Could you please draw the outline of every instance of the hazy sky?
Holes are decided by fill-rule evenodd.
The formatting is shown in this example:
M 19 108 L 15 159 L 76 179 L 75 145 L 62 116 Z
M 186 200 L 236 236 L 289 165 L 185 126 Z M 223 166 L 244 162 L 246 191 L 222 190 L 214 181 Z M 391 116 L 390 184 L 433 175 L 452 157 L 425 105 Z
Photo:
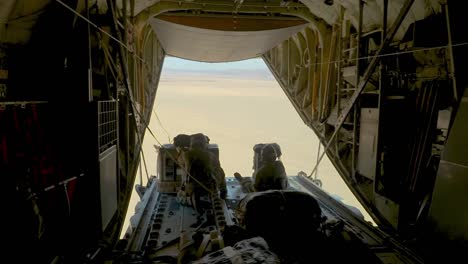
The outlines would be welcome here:
M 154 109 L 158 116 L 153 113 L 149 126 L 162 144 L 168 143 L 178 134 L 204 133 L 210 137 L 210 143 L 218 144 L 220 151 L 220 162 L 227 176 L 232 176 L 235 171 L 247 176 L 252 174 L 253 146 L 258 143 L 268 143 L 275 142 L 280 145 L 283 153 L 282 159 L 288 175 L 297 175 L 298 172 L 303 171 L 309 174 L 315 165 L 317 158 L 318 139 L 311 129 L 306 126 L 283 91 L 261 59 L 254 59 L 230 63 L 203 63 L 166 57 L 156 97 Z M 322 181 L 325 190 L 344 199 L 347 203 L 358 207 L 370 221 L 370 219 L 344 183 L 326 156 L 319 166 L 318 176 Z M 144 141 L 144 151 L 149 175 L 156 175 L 156 152 L 154 146 L 159 143 L 147 132 Z M 129 212 L 133 212 L 136 197 L 133 197 Z M 142 178 L 146 178 L 144 168 Z M 135 183 L 140 183 L 138 177 Z

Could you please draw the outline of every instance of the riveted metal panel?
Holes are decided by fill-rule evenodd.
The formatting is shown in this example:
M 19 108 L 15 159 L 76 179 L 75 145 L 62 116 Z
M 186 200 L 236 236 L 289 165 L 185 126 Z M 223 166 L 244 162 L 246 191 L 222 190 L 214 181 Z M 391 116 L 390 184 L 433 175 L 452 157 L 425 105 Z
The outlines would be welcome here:
M 115 145 L 109 148 L 100 155 L 100 188 L 101 210 L 101 214 L 102 230 L 105 230 L 115 213 L 117 209 L 117 150 Z
M 361 108 L 360 132 L 359 143 L 358 164 L 357 169 L 360 175 L 364 176 L 371 179 L 375 179 L 376 163 L 377 149 L 377 145 L 378 121 L 378 109 L 372 108 Z

